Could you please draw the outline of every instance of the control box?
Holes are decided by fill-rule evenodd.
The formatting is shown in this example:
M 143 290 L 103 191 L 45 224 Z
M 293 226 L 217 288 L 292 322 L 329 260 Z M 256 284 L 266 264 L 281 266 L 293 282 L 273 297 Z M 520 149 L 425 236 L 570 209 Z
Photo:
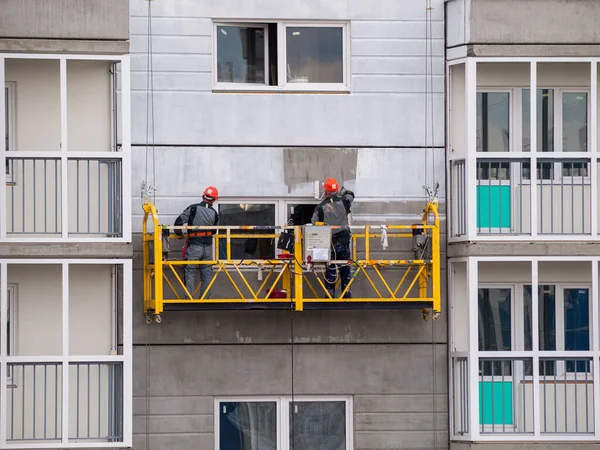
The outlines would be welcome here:
M 305 225 L 303 228 L 304 243 L 303 254 L 303 258 L 304 262 L 316 263 L 323 262 L 329 262 L 331 259 L 331 254 L 330 250 L 331 246 L 331 226 L 323 226 Z

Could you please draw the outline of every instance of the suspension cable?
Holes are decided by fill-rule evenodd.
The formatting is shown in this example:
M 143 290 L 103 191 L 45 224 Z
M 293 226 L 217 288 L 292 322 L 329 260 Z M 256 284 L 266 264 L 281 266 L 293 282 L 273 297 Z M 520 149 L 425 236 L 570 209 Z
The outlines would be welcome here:
M 433 9 L 431 0 L 426 0 L 425 21 L 426 34 L 425 39 L 426 44 L 425 57 L 426 74 L 425 103 L 425 131 L 426 135 L 425 142 L 426 151 L 425 158 L 425 178 L 427 181 L 428 169 L 427 159 L 428 159 L 427 151 L 431 152 L 432 182 L 435 186 L 435 129 L 434 125 L 435 113 L 434 107 L 435 103 L 433 59 L 433 48 L 432 13 Z M 433 429 L 433 450 L 437 449 L 438 428 L 437 421 L 437 341 L 435 322 L 434 318 L 436 313 L 434 312 L 431 322 L 432 367 L 432 407 Z M 430 123 L 430 130 L 427 129 Z
M 147 72 L 146 95 L 146 134 L 145 157 L 145 173 L 144 186 L 147 191 L 151 190 L 153 194 L 153 201 L 155 201 L 156 179 L 155 148 L 154 146 L 155 142 L 154 97 L 153 70 L 153 48 L 152 43 L 153 39 L 152 30 L 152 0 L 148 0 L 148 19 L 147 42 Z M 152 157 L 152 183 L 149 185 L 149 153 L 150 149 Z

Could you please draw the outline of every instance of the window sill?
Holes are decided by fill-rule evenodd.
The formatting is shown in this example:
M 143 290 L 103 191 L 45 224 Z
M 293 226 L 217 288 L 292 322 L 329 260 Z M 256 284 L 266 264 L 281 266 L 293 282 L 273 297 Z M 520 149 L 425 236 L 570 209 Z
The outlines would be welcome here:
M 329 86 L 321 84 L 312 84 L 294 85 L 294 84 L 283 86 L 249 85 L 247 84 L 218 84 L 213 86 L 212 93 L 247 93 L 254 94 L 258 93 L 265 94 L 350 94 L 350 89 L 344 85 L 335 85 Z

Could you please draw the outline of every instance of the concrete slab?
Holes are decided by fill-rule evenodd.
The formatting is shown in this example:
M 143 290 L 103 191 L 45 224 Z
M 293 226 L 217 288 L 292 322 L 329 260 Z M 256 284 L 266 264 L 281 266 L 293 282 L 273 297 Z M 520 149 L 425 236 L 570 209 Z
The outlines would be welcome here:
M 600 243 L 596 242 L 574 242 L 570 241 L 560 242 L 518 242 L 502 241 L 500 242 L 479 242 L 457 243 L 450 243 L 447 248 L 447 254 L 448 258 L 484 256 L 568 256 L 574 255 L 583 256 L 597 256 L 600 252 Z
M 12 39 L 8 38 L 4 39 L 0 39 L 0 52 L 31 53 L 45 53 L 54 54 L 59 53 L 82 54 L 96 54 L 121 55 L 129 53 L 130 46 L 128 41 L 87 40 L 45 39 Z
M 18 243 L 0 243 L 0 258 L 34 258 L 38 259 L 43 258 L 112 258 L 129 259 L 133 257 L 133 246 L 129 243 L 113 243 L 109 242 L 103 243 L 36 243 L 20 242 Z

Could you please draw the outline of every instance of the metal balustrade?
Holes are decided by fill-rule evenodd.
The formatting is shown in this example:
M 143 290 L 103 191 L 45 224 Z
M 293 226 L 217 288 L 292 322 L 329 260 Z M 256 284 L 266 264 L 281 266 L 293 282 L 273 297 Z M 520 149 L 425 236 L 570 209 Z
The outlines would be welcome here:
M 531 157 L 511 158 L 477 158 L 474 167 L 475 173 L 468 175 L 467 160 L 454 160 L 450 165 L 452 210 L 450 215 L 452 238 L 469 237 L 469 224 L 475 221 L 474 234 L 483 238 L 490 236 L 530 236 L 535 222 L 536 235 L 544 236 L 573 235 L 584 236 L 592 234 L 592 221 L 600 222 L 599 217 L 592 217 L 592 202 L 598 203 L 598 192 L 593 192 L 591 177 L 591 164 L 598 164 L 590 158 L 575 158 L 537 157 L 536 163 L 535 181 L 532 185 Z
M 8 442 L 51 441 L 58 441 L 62 440 L 63 408 L 63 363 L 46 362 L 44 363 L 9 363 L 6 401 L 7 413 L 6 434 Z M 123 364 L 119 362 L 70 362 L 69 367 L 68 417 L 69 427 L 69 441 L 104 442 L 121 442 L 123 438 Z
M 120 158 L 67 158 L 67 183 L 68 199 L 65 203 L 62 179 L 63 175 L 61 158 L 27 158 L 9 157 L 7 161 L 7 211 L 6 226 L 8 235 L 31 236 L 60 236 L 63 230 L 62 218 L 63 208 L 67 207 L 69 223 L 69 235 L 86 236 L 122 237 L 123 225 L 122 211 L 123 207 L 122 162 Z

